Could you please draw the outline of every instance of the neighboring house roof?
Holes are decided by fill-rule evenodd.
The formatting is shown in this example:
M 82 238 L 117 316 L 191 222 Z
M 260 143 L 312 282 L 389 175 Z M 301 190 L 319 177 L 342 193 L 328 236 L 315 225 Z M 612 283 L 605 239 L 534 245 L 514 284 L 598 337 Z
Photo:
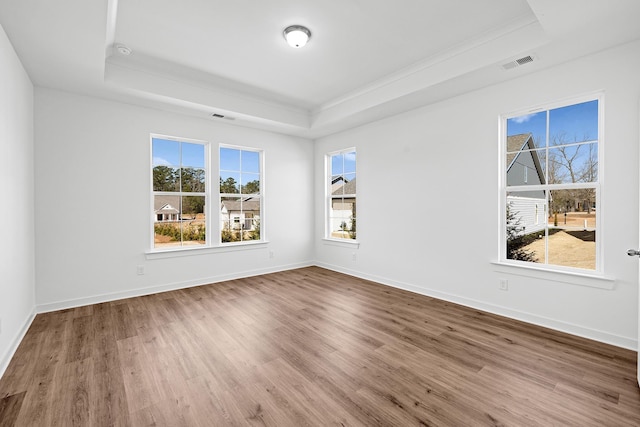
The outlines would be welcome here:
M 332 194 L 338 189 L 342 187 L 344 185 L 345 181 L 345 180 L 344 176 L 340 175 L 334 175 L 336 176 L 332 176 L 331 183 L 331 190 Z
M 541 184 L 545 184 L 545 179 L 543 171 L 537 151 L 535 151 L 535 144 L 531 133 L 527 133 L 525 134 L 521 134 L 509 136 L 507 138 L 507 157 L 506 161 L 507 169 L 507 174 L 516 161 L 517 157 L 522 154 L 523 150 L 533 150 L 531 151 L 525 151 L 531 154 Z
M 333 191 L 332 192 L 333 195 L 350 194 L 356 194 L 356 178 L 355 178 L 350 181 L 344 183 L 344 184 L 337 187 L 332 187 Z M 336 182 L 332 180 L 332 183 Z
M 507 171 L 509 170 L 520 151 L 524 149 L 531 149 L 535 148 L 532 137 L 531 132 L 526 134 L 521 134 L 509 136 L 507 138 Z
M 156 213 L 179 213 L 180 200 L 179 196 L 154 196 L 154 209 Z
M 336 176 L 332 176 L 332 180 L 331 183 L 333 184 L 340 183 L 340 181 L 344 182 L 345 180 L 344 176 L 340 175 L 334 175 Z
M 260 212 L 260 200 L 248 200 L 244 201 L 234 200 L 226 200 L 221 202 L 223 209 L 227 208 L 226 209 L 227 212 L 234 212 L 246 211 Z

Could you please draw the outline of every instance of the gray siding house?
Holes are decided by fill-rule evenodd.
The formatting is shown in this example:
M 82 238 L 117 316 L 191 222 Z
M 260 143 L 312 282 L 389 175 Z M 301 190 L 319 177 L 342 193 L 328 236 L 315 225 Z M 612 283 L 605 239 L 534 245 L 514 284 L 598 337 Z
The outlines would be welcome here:
M 507 137 L 507 143 L 506 176 L 507 186 L 516 186 L 539 185 L 545 183 L 545 177 L 543 168 L 531 134 L 520 134 Z M 519 221 L 519 226 L 523 228 L 522 234 L 527 234 L 543 230 L 545 226 L 547 207 L 546 195 L 544 190 L 527 191 L 507 192 L 507 203 L 511 212 Z

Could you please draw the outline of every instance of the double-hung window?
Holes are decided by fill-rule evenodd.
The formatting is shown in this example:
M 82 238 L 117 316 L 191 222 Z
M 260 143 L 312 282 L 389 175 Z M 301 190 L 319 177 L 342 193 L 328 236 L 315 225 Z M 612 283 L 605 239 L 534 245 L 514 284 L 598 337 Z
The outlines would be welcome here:
M 516 264 L 542 265 L 555 270 L 569 270 L 578 269 L 600 271 L 600 219 L 601 215 L 600 164 L 602 145 L 602 96 L 595 96 L 568 103 L 556 104 L 529 112 L 519 113 L 502 117 L 501 154 L 500 168 L 501 172 L 500 216 L 502 220 L 500 250 L 500 260 Z
M 152 237 L 151 248 L 155 251 L 166 251 L 221 246 L 264 241 L 263 206 L 264 197 L 263 184 L 263 151 L 250 148 L 220 145 L 218 151 L 212 150 L 207 142 L 155 135 L 151 135 L 151 148 L 152 209 L 151 216 Z M 219 176 L 209 167 L 217 162 L 219 166 Z M 216 190 L 217 185 L 211 182 L 219 178 L 219 194 Z
M 219 178 L 220 194 L 220 239 L 223 244 L 228 243 L 261 240 L 262 196 L 261 186 L 262 152 L 257 150 L 227 146 L 221 146 L 220 151 L 220 174 Z
M 332 239 L 356 239 L 356 152 L 354 148 L 348 149 L 328 154 L 326 162 L 327 166 L 327 228 L 327 238 Z
M 197 141 L 189 141 L 165 137 L 152 137 L 152 157 L 153 209 L 152 219 L 153 229 L 153 248 L 161 249 L 190 246 L 203 246 L 208 244 L 206 207 L 209 196 L 209 187 L 207 183 L 208 167 L 208 144 Z

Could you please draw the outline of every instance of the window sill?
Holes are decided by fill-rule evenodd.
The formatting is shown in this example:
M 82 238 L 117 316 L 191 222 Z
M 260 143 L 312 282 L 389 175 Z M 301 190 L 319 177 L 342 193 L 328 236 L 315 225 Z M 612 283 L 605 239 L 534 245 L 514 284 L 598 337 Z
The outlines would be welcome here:
M 501 273 L 540 279 L 602 289 L 611 290 L 615 288 L 616 279 L 595 273 L 592 274 L 568 271 L 552 270 L 537 266 L 519 265 L 504 262 L 494 261 L 490 263 L 496 267 L 494 271 Z
M 335 239 L 323 238 L 323 244 L 327 245 L 352 248 L 358 249 L 360 244 L 360 243 L 354 240 L 339 239 L 341 240 Z
M 179 257 L 201 255 L 239 251 L 243 251 L 260 249 L 266 247 L 269 242 L 267 241 L 260 241 L 262 242 L 239 243 L 233 243 L 222 246 L 191 247 L 183 248 L 175 248 L 163 250 L 149 251 L 145 253 L 146 260 L 162 259 Z

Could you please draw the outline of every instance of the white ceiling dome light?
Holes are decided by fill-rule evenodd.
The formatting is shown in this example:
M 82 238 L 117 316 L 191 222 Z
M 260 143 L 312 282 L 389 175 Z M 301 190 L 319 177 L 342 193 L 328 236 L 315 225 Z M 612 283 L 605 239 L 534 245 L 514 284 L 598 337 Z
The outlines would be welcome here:
M 311 33 L 309 29 L 303 26 L 297 25 L 293 25 L 288 27 L 284 29 L 284 37 L 290 46 L 296 48 L 300 48 L 306 45 L 311 36 Z

